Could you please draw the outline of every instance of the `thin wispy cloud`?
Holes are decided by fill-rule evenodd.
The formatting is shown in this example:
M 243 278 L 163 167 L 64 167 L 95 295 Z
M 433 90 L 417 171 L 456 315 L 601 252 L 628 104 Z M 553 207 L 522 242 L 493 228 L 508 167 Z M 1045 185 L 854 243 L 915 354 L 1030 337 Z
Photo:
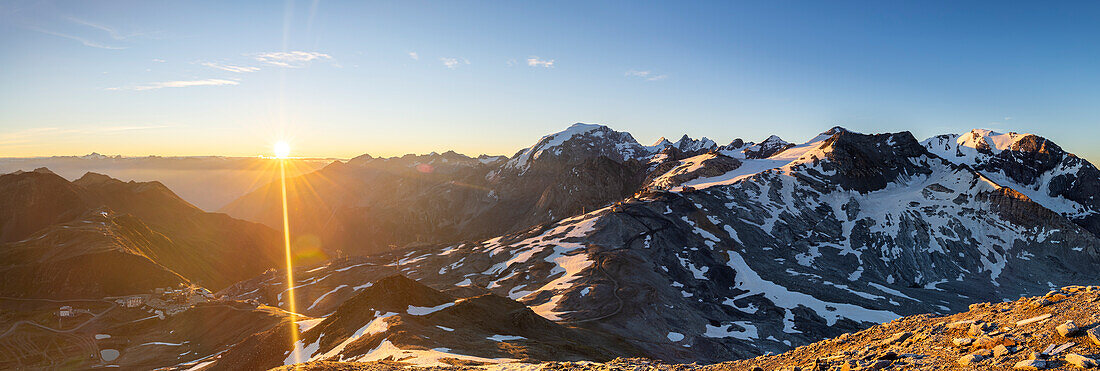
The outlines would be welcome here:
M 143 36 L 144 33 L 122 34 L 114 28 L 112 27 L 89 21 L 73 17 L 66 17 L 66 19 L 74 23 L 92 28 L 106 32 L 112 39 L 120 41 L 139 36 Z
M 408 52 L 408 56 L 412 59 L 415 60 L 419 60 L 419 56 L 417 52 Z
M 261 53 L 254 55 L 255 60 L 264 63 L 280 67 L 291 68 L 301 68 L 316 60 L 329 59 L 333 58 L 329 55 L 317 52 L 294 51 L 288 52 L 273 52 Z
M 236 66 L 232 65 L 222 64 L 211 62 L 201 62 L 200 65 L 225 71 L 237 73 L 244 73 L 255 72 L 261 69 L 257 67 L 245 66 Z
M 199 86 L 225 86 L 240 85 L 237 81 L 221 79 L 206 79 L 202 80 L 184 80 L 174 81 L 156 82 L 147 84 L 122 87 L 107 88 L 107 90 L 126 90 L 139 91 L 152 90 L 166 88 L 194 87 Z
M 527 65 L 532 67 L 536 67 L 551 68 L 554 66 L 555 60 L 551 59 L 547 60 L 543 60 L 536 56 L 532 56 L 527 59 Z
M 153 62 L 161 63 L 165 63 L 167 61 L 163 59 L 155 58 L 157 59 L 152 59 Z
M 110 26 L 70 16 L 61 18 L 67 22 L 106 33 L 109 42 L 104 42 L 96 39 L 103 39 L 103 37 L 91 37 L 97 35 L 85 35 L 85 32 L 76 32 L 80 29 L 71 29 L 65 32 L 57 31 L 53 29 L 48 29 L 36 26 L 29 26 L 28 29 L 42 33 L 76 41 L 86 46 L 103 49 L 114 50 L 126 49 L 126 46 L 116 45 L 120 42 L 124 42 L 135 37 L 150 37 L 150 34 L 138 32 L 125 34 Z
M 661 74 L 657 74 L 647 70 L 646 71 L 632 70 L 626 72 L 624 76 L 643 79 L 647 81 L 655 81 L 667 79 L 667 75 Z
M 454 69 L 463 64 L 468 65 L 471 63 L 465 58 L 450 58 L 445 57 L 439 59 L 447 68 Z
M 142 126 L 112 126 L 108 127 L 98 128 L 98 130 L 108 132 L 130 131 L 147 130 L 169 128 L 174 127 L 174 125 L 144 125 Z
M 86 46 L 103 49 L 116 50 L 126 49 L 126 47 L 105 44 L 83 37 L 44 29 L 36 27 L 28 27 L 28 29 L 38 32 L 50 35 L 64 38 L 76 41 Z

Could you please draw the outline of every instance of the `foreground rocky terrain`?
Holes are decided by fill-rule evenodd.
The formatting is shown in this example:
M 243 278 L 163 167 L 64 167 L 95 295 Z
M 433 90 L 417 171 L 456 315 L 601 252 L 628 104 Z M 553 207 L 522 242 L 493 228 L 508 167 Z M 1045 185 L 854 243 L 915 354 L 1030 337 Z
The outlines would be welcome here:
M 945 369 L 956 368 L 989 370 L 1018 369 L 1026 370 L 1047 369 L 1073 369 L 1097 366 L 1096 362 L 1100 361 L 1100 286 L 1073 286 L 1051 291 L 1046 295 L 996 303 L 971 304 L 969 311 L 946 316 L 920 315 L 903 318 L 835 338 L 800 347 L 788 352 L 710 366 L 706 370 L 748 370 L 754 367 L 771 370 L 800 368 L 804 370 L 827 369 Z
M 1097 367 L 1100 360 L 1100 286 L 1073 286 L 1051 291 L 1046 295 L 1005 302 L 972 304 L 969 311 L 945 316 L 925 315 L 909 316 L 861 330 L 796 348 L 787 352 L 744 360 L 707 365 L 691 364 L 670 364 L 652 360 L 619 358 L 605 363 L 581 362 L 555 362 L 528 364 L 510 364 L 458 367 L 436 366 L 433 370 L 637 370 L 701 370 L 710 371 L 743 370 L 927 370 L 960 369 L 997 370 L 1011 369 L 1028 370 L 1067 370 Z M 278 370 L 388 370 L 407 369 L 397 358 L 379 362 L 360 363 L 316 362 L 282 367 Z

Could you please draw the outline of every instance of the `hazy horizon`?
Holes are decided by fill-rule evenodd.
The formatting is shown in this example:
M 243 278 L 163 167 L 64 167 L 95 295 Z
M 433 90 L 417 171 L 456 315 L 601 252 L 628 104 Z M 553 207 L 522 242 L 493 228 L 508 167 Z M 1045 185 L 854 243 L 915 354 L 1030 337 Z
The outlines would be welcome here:
M 95 154 L 106 156 L 121 156 L 127 159 L 136 159 L 152 157 L 176 158 L 199 157 L 253 158 L 271 156 L 270 149 L 265 152 L 247 155 L 203 154 L 185 154 L 165 155 L 153 153 L 147 154 L 125 154 L 99 150 L 81 154 L 55 154 L 32 156 L 8 156 L 0 155 L 0 159 L 22 160 L 43 159 L 54 157 L 80 157 Z M 528 147 L 538 141 L 542 136 L 532 138 L 528 143 L 509 152 L 505 153 L 471 152 L 467 153 L 451 149 L 444 149 L 430 150 L 426 152 L 411 152 L 377 153 L 365 152 L 341 157 L 311 156 L 307 153 L 295 153 L 293 158 L 303 160 L 322 160 L 345 161 L 361 155 L 368 155 L 378 158 L 391 158 L 409 155 L 427 155 L 433 153 L 443 153 L 451 151 L 470 157 L 477 157 L 482 155 L 511 157 L 518 151 Z M 705 136 L 721 145 L 726 144 L 735 139 L 741 139 L 747 142 L 759 142 L 767 137 L 753 139 L 740 137 L 724 139 Z M 668 135 L 653 138 L 652 140 L 643 140 L 635 137 L 638 142 L 644 145 L 654 144 L 662 138 L 672 141 L 678 140 L 679 136 Z M 802 138 L 788 138 L 780 136 L 783 140 L 793 143 L 801 143 L 819 134 L 819 132 L 808 133 Z M 972 129 L 985 129 L 1003 133 L 1015 132 L 1023 133 L 1027 132 L 984 127 L 976 127 Z M 1062 148 L 1065 150 L 1091 162 L 1088 156 L 1071 148 Z M 923 137 L 913 133 L 917 141 L 922 141 L 936 135 L 945 134 L 962 134 L 961 133 L 943 133 L 933 134 Z M 1063 143 L 1060 139 L 1047 136 L 1040 132 L 1029 132 L 1033 134 L 1046 137 L 1056 143 Z M 608 125 L 612 130 L 623 131 L 613 126 Z M 866 134 L 877 134 L 883 132 L 862 132 Z M 544 135 L 556 133 L 561 130 L 555 130 Z M 844 128 L 859 132 L 849 127 Z M 700 136 L 692 139 L 700 139 Z M 824 128 L 820 131 L 828 130 Z

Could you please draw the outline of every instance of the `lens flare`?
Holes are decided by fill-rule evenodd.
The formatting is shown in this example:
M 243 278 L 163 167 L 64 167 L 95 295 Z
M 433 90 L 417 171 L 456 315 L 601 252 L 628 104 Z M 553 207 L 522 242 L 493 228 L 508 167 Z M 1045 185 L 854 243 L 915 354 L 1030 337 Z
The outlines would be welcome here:
M 285 141 L 278 141 L 274 146 L 273 151 L 276 157 L 280 159 L 287 159 L 290 153 L 290 149 L 289 144 Z

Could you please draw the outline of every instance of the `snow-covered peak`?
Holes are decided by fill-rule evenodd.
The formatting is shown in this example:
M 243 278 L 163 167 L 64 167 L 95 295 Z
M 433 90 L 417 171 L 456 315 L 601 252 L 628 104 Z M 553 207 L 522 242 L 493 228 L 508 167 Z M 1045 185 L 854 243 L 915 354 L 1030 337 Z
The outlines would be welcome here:
M 783 140 L 779 137 L 775 135 L 771 135 L 763 141 L 748 147 L 743 150 L 746 158 L 767 158 L 779 153 L 792 146 L 792 144 Z
M 744 142 L 740 137 L 732 141 L 728 144 L 717 148 L 717 151 L 722 154 L 731 157 L 741 159 L 745 158 L 744 150 L 756 144 L 752 142 Z
M 1100 200 L 1093 196 L 1100 187 L 1096 168 L 1086 161 L 1063 151 L 1058 145 L 1044 138 L 1031 134 L 1010 132 L 1002 133 L 987 129 L 975 129 L 963 134 L 944 134 L 927 139 L 921 143 L 928 151 L 953 163 L 967 165 L 997 183 L 1007 186 L 1050 209 L 1079 223 L 1094 232 L 1100 230 L 1099 224 L 1090 220 L 1100 220 Z
M 80 159 L 91 160 L 103 160 L 107 159 L 120 158 L 121 156 L 120 155 L 112 156 L 103 155 L 96 152 L 87 155 L 81 156 L 79 156 Z
M 839 133 L 849 133 L 860 134 L 860 133 L 852 131 L 840 126 L 835 126 L 820 134 L 825 135 L 831 135 Z
M 682 152 L 688 153 L 701 151 L 705 151 L 717 148 L 718 146 L 714 141 L 704 137 L 697 140 L 691 138 L 685 134 L 673 145 Z
M 721 185 L 727 185 L 766 171 L 777 169 L 782 173 L 789 173 L 806 166 L 814 167 L 818 173 L 835 173 L 835 170 L 824 170 L 820 161 L 833 158 L 838 146 L 842 147 L 840 161 L 845 161 L 853 150 L 863 152 L 863 156 L 870 156 L 862 160 L 875 159 L 871 162 L 860 166 L 872 166 L 877 162 L 885 163 L 884 168 L 897 169 L 905 166 L 895 164 L 908 162 L 904 158 L 923 152 L 908 132 L 876 135 L 862 135 L 837 127 L 824 132 L 798 146 L 787 142 L 774 135 L 759 144 L 748 146 L 743 152 L 746 156 L 741 161 L 741 166 L 719 175 L 694 179 L 682 184 L 698 189 Z M 764 150 L 773 151 L 771 155 L 763 157 L 768 153 Z M 724 155 L 730 152 L 720 151 Z
M 974 129 L 964 134 L 947 134 L 935 136 L 924 141 L 922 145 L 931 152 L 955 163 L 973 166 L 983 163 L 991 156 L 995 156 L 1005 150 L 1012 149 L 1015 143 L 1033 134 L 1022 134 L 1013 132 L 1001 133 L 987 129 Z
M 556 133 L 544 136 L 532 146 L 521 150 L 505 164 L 503 168 L 518 170 L 521 174 L 526 172 L 532 162 L 541 158 L 546 155 L 565 156 L 575 160 L 598 155 L 603 155 L 621 161 L 628 159 L 648 157 L 652 152 L 647 148 L 638 143 L 629 133 L 615 131 L 604 125 L 594 124 L 576 123 L 564 130 Z M 565 148 L 569 148 L 568 154 Z
M 671 142 L 664 137 L 662 137 L 655 141 L 653 145 L 649 146 L 649 148 L 653 149 L 657 149 L 652 152 L 658 152 L 666 147 L 671 146 L 673 142 Z
M 958 143 L 959 145 L 972 148 L 977 148 L 984 143 L 989 146 L 998 153 L 1009 148 L 1020 139 L 1032 134 L 1021 134 L 1013 132 L 1005 133 L 1001 133 L 986 129 L 973 129 L 968 134 L 960 137 Z

